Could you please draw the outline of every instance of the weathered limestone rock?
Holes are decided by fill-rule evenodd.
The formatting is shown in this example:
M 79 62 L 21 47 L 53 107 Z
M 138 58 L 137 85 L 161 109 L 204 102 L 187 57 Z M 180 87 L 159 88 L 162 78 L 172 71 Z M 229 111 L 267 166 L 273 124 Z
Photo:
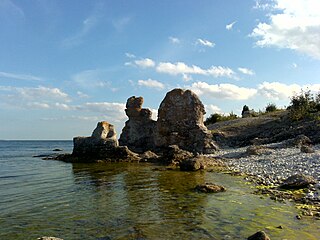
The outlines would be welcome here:
M 83 157 L 88 156 L 92 157 L 100 155 L 107 150 L 111 150 L 119 145 L 117 140 L 115 131 L 114 126 L 105 121 L 98 123 L 96 128 L 93 132 L 91 137 L 75 137 L 73 140 L 74 144 L 73 153 L 74 156 L 79 156 Z
M 249 146 L 246 150 L 246 152 L 249 156 L 253 155 L 257 155 L 270 154 L 271 152 L 271 150 L 263 146 L 255 145 L 251 145 L 253 146 Z
M 205 184 L 198 185 L 195 187 L 195 191 L 196 190 L 200 192 L 209 193 L 215 193 L 222 192 L 226 191 L 226 188 L 222 186 L 212 183 L 207 183 Z
M 98 123 L 96 128 L 93 132 L 91 137 L 77 137 L 73 138 L 74 146 L 72 155 L 70 159 L 64 159 L 65 161 L 80 162 L 92 162 L 100 160 L 105 161 L 139 161 L 140 159 L 139 155 L 130 151 L 126 146 L 119 146 L 115 131 L 114 126 L 105 121 Z
M 180 170 L 183 171 L 195 171 L 203 169 L 214 168 L 223 167 L 227 166 L 221 160 L 213 158 L 203 155 L 199 155 L 192 158 L 190 158 L 180 161 Z
M 301 147 L 303 145 L 308 145 L 312 144 L 312 142 L 309 137 L 306 136 L 302 134 L 294 138 L 286 140 L 285 145 L 289 147 Z
M 147 151 L 141 154 L 140 155 L 141 160 L 143 161 L 152 162 L 156 162 L 159 158 L 159 156 L 153 152 L 151 151 Z
M 303 174 L 295 174 L 286 179 L 281 185 L 280 187 L 282 188 L 291 189 L 296 189 L 308 187 L 311 184 L 315 184 L 316 182 L 316 181 L 312 176 L 308 176 Z
M 175 89 L 167 93 L 158 110 L 158 118 L 156 126 L 155 141 L 155 146 L 161 148 L 171 145 L 177 145 L 182 149 L 192 152 L 207 153 L 211 153 L 218 149 L 215 143 L 212 139 L 212 136 L 203 123 L 203 117 L 205 113 L 204 107 L 198 96 L 189 90 Z
M 247 238 L 249 240 L 270 240 L 270 239 L 267 234 L 263 231 L 260 231 L 256 233 Z
M 151 119 L 152 113 L 149 109 L 142 108 L 143 101 L 143 97 L 137 97 L 133 96 L 128 99 L 126 105 L 126 115 L 130 118 L 126 122 L 124 127 L 120 136 L 119 142 L 121 146 L 128 146 L 128 148 L 136 152 L 140 152 L 141 153 L 148 150 L 152 150 L 154 147 L 154 130 L 157 122 Z
M 301 152 L 306 153 L 315 153 L 315 151 L 313 147 L 309 145 L 302 145 L 300 148 Z
M 162 162 L 169 164 L 178 166 L 179 165 L 181 161 L 194 157 L 194 154 L 188 151 L 180 149 L 177 145 L 171 145 L 164 148 L 163 147 L 162 156 Z

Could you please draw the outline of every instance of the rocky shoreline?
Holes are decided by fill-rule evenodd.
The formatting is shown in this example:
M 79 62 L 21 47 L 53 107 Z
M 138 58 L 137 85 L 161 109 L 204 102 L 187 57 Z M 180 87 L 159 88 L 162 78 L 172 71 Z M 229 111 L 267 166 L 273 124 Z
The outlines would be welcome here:
M 305 153 L 302 146 L 288 146 L 288 140 L 283 142 L 270 144 L 260 145 L 256 147 L 259 151 L 254 154 L 250 153 L 251 147 L 229 148 L 222 149 L 214 154 L 209 156 L 220 159 L 227 165 L 227 169 L 233 174 L 238 175 L 243 175 L 246 180 L 252 182 L 256 185 L 255 193 L 267 195 L 273 200 L 282 201 L 288 200 L 296 203 L 298 208 L 301 209 L 301 215 L 296 217 L 300 219 L 302 215 L 308 216 L 312 216 L 316 219 L 320 220 L 320 157 L 320 144 L 313 146 L 313 152 L 309 153 Z M 292 176 L 296 176 L 298 183 L 300 175 L 313 180 L 308 184 L 299 186 L 295 185 L 285 187 L 285 181 Z

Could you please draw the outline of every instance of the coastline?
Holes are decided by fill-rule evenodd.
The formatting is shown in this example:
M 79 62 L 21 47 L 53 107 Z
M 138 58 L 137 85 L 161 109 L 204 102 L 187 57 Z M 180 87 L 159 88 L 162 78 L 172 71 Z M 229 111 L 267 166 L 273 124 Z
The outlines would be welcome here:
M 215 158 L 222 159 L 226 164 L 228 173 L 236 175 L 243 175 L 245 180 L 251 182 L 255 185 L 255 189 L 254 193 L 270 196 L 271 200 L 282 201 L 291 201 L 295 202 L 298 209 L 301 209 L 301 215 L 315 217 L 315 219 L 320 220 L 320 160 L 320 144 L 314 145 L 314 153 L 304 153 L 296 146 L 285 147 L 285 142 L 259 145 L 268 151 L 261 154 L 253 155 L 247 154 L 248 147 L 230 148 L 221 149 L 210 156 Z M 311 176 L 316 180 L 317 184 L 311 184 L 308 188 L 286 189 L 281 188 L 281 185 L 285 179 L 296 174 L 301 174 Z M 301 219 L 301 216 L 296 217 Z

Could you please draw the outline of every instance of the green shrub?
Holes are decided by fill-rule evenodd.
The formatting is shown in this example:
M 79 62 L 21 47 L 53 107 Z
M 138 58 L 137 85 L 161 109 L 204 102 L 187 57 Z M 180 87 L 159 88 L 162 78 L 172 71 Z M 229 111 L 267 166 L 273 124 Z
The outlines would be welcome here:
M 314 96 L 312 95 L 310 90 L 308 91 L 301 91 L 301 93 L 292 97 L 291 100 L 290 104 L 288 108 L 290 116 L 291 119 L 297 121 L 306 118 L 311 117 L 313 113 L 319 112 L 320 110 L 320 93 L 319 93 Z
M 237 115 L 232 112 L 228 115 L 227 115 L 216 113 L 212 114 L 205 120 L 204 124 L 207 125 L 212 124 L 218 122 L 231 120 L 239 118 Z
M 266 106 L 266 110 L 265 110 L 267 113 L 274 112 L 278 110 L 276 105 L 274 103 L 270 103 Z

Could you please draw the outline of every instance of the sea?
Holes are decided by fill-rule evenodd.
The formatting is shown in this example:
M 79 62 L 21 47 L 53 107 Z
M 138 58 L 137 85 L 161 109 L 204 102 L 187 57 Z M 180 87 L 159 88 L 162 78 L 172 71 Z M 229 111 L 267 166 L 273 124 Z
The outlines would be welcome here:
M 273 239 L 302 239 L 307 240 L 320 239 L 320 222 L 311 217 L 303 217 L 302 221 L 296 218 L 300 211 L 290 202 L 277 203 L 266 196 L 252 194 L 255 186 L 238 177 L 223 173 L 211 172 L 183 172 L 176 170 L 168 170 L 164 167 L 146 163 L 116 163 L 74 164 L 51 160 L 45 160 L 34 156 L 53 154 L 55 149 L 61 149 L 61 153 L 70 153 L 72 149 L 72 141 L 0 141 L 0 240 L 34 240 L 43 236 L 59 237 L 65 240 L 72 239 L 78 240 L 140 239 L 244 239 L 258 231 L 264 231 Z M 215 194 L 198 193 L 194 190 L 195 185 L 210 182 L 225 186 L 228 191 Z

